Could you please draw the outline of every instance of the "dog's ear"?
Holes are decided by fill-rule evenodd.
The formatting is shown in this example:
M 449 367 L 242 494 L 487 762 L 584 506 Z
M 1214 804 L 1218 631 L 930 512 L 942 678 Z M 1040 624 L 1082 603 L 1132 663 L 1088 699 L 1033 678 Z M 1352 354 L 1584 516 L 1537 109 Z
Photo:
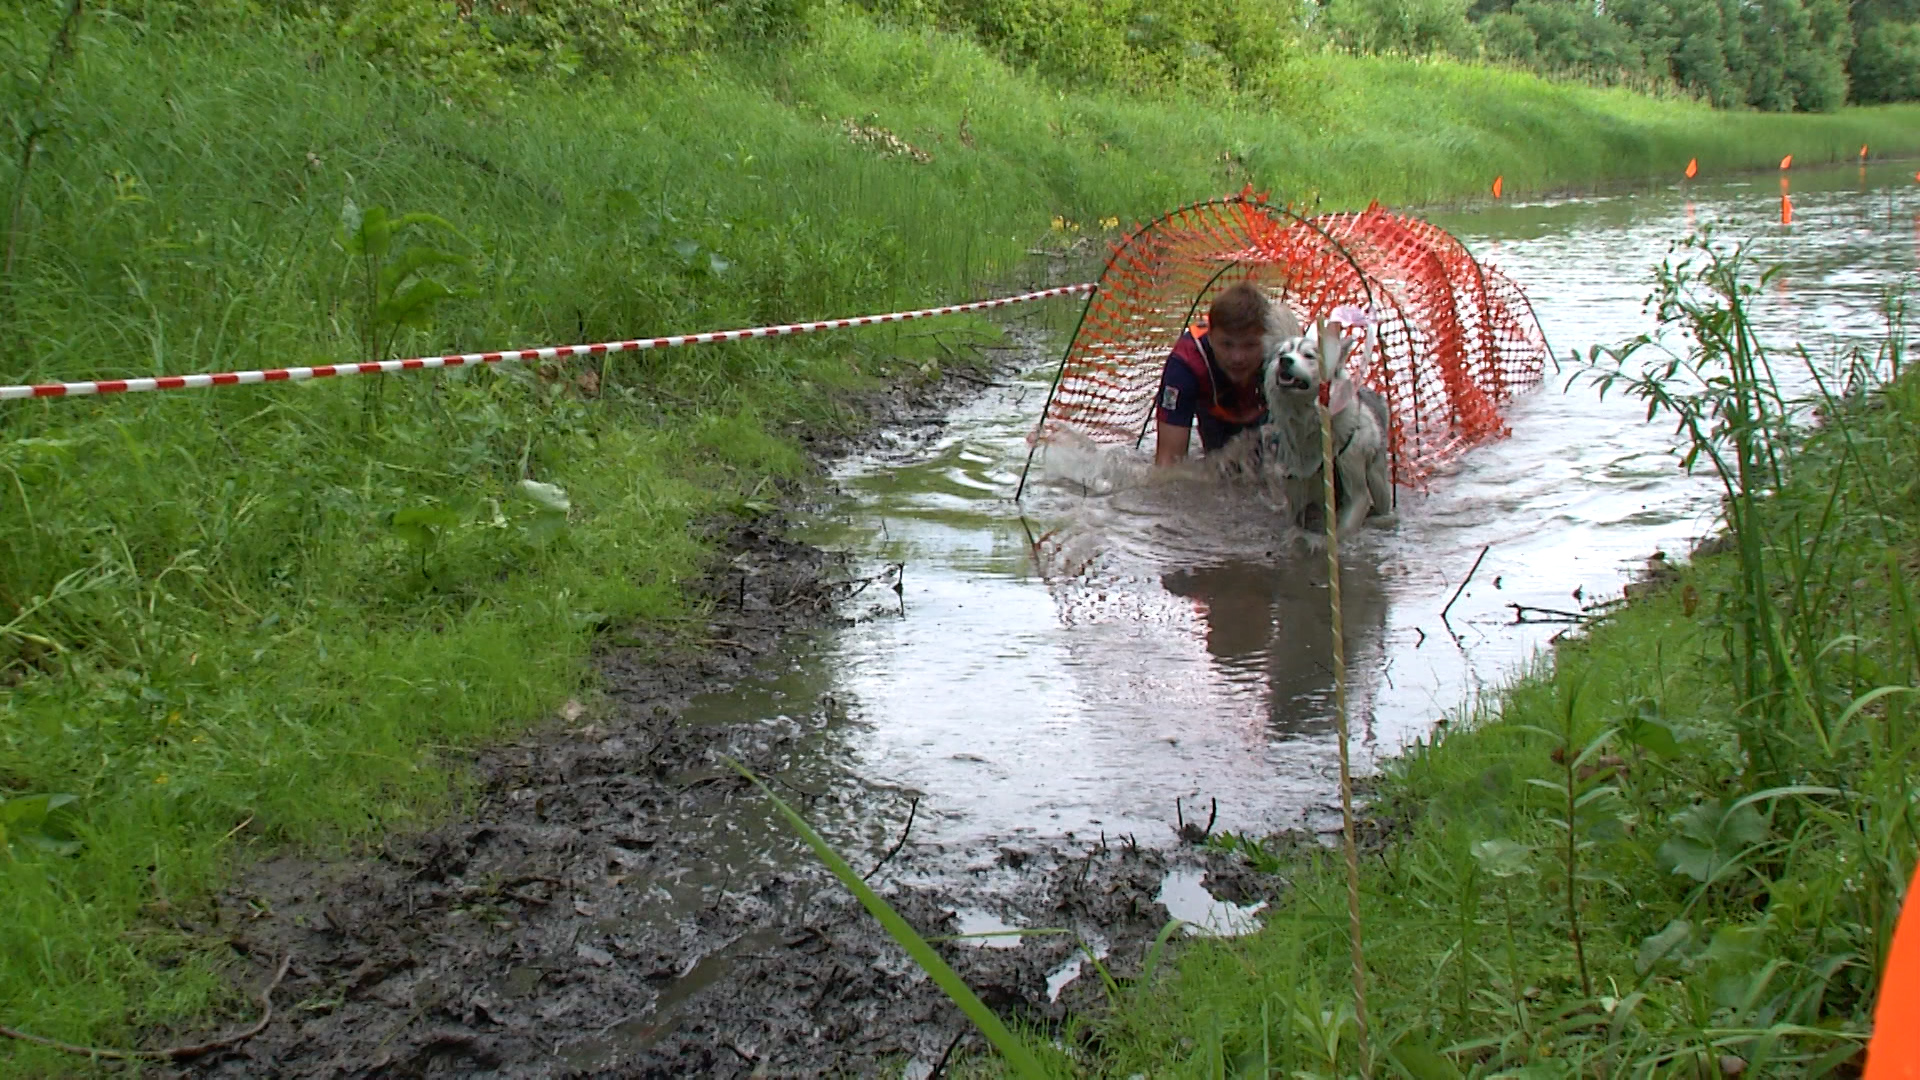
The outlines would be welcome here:
M 1321 380 L 1331 381 L 1343 367 L 1349 345 L 1336 326 L 1323 319 L 1316 323 Z

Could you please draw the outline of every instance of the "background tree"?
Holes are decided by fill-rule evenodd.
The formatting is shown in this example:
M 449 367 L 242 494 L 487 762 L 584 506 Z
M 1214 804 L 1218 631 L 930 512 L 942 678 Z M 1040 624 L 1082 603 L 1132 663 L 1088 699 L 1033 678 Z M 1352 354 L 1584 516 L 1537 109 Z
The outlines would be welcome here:
M 1863 104 L 1920 100 L 1920 0 L 1855 0 L 1849 13 L 1855 32 L 1855 43 L 1848 65 L 1853 100 Z

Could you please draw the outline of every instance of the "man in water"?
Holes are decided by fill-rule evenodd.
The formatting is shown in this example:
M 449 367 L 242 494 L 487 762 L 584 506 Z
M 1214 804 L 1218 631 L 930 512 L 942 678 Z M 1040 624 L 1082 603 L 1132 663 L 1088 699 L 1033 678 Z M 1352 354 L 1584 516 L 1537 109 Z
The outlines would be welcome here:
M 1155 464 L 1164 467 L 1188 458 L 1192 429 L 1198 423 L 1204 453 L 1217 452 L 1235 435 L 1264 421 L 1267 407 L 1258 378 L 1267 334 L 1299 335 L 1298 323 L 1285 305 L 1274 305 L 1252 282 L 1241 282 L 1221 292 L 1212 302 L 1205 322 L 1182 332 L 1167 361 L 1158 397 Z

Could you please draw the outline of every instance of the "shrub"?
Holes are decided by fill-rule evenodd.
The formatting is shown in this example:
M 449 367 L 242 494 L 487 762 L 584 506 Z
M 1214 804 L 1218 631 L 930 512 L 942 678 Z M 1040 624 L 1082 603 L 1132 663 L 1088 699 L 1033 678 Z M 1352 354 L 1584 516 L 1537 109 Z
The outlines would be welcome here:
M 1495 58 L 1509 60 L 1523 65 L 1532 66 L 1538 63 L 1539 45 L 1537 35 L 1524 17 L 1506 11 L 1490 15 L 1478 24 L 1486 53 Z
M 1147 87 L 1169 86 L 1207 93 L 1267 88 L 1273 82 L 1273 70 L 1296 52 L 1305 16 L 1300 0 L 1167 0 L 1158 4 L 1134 0 L 861 0 L 867 10 L 907 25 L 931 25 L 972 35 L 1007 60 L 1068 84 Z
M 1851 28 L 1840 0 L 1765 0 L 1742 8 L 1743 33 L 1749 54 L 1747 102 L 1758 108 L 1776 111 L 1821 111 L 1835 109 L 1845 100 L 1847 88 L 1843 59 L 1851 49 Z
M 1342 46 L 1364 52 L 1425 56 L 1442 53 L 1471 57 L 1479 51 L 1479 38 L 1467 17 L 1467 7 L 1463 0 L 1329 0 L 1323 13 L 1325 30 Z
M 1733 72 L 1730 53 L 1744 56 L 1744 48 L 1738 37 L 1739 19 L 1728 17 L 1721 0 L 1616 0 L 1607 7 L 1610 15 L 1622 24 L 1643 51 L 1650 75 L 1664 76 L 1721 107 L 1745 105 L 1745 82 Z M 1734 27 L 1733 42 L 1728 41 L 1728 26 Z
M 1853 99 L 1864 104 L 1904 101 L 1920 99 L 1920 23 L 1888 20 L 1871 24 L 1861 31 L 1849 65 Z
M 1502 0 L 1478 0 L 1479 30 L 1489 55 L 1519 62 L 1547 73 L 1571 74 L 1604 82 L 1675 84 L 1723 107 L 1751 106 L 1772 111 L 1827 111 L 1841 106 L 1848 93 L 1847 57 L 1853 50 L 1853 26 L 1842 0 L 1613 0 L 1601 11 L 1579 0 L 1524 0 L 1501 11 Z M 1894 72 L 1913 70 L 1877 40 L 1871 70 Z M 1911 93 L 1896 75 L 1888 80 L 1889 94 Z M 1872 100 L 1900 100 L 1890 95 Z
M 1512 10 L 1525 20 L 1536 36 L 1540 64 L 1550 71 L 1601 74 L 1612 72 L 1641 74 L 1646 68 L 1643 52 L 1620 24 L 1586 4 L 1565 2 L 1561 0 L 1524 0 Z

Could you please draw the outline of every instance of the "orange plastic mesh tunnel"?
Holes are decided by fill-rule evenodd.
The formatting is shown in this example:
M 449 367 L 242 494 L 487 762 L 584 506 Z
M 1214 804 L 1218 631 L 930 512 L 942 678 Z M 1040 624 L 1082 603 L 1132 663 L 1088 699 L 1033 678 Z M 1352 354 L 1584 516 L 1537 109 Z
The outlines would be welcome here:
M 1358 306 L 1373 318 L 1369 338 L 1352 352 L 1352 376 L 1385 396 L 1390 412 L 1394 482 L 1417 487 L 1467 449 L 1507 435 L 1503 409 L 1515 394 L 1542 381 L 1548 345 L 1527 297 L 1511 280 L 1474 258 L 1461 242 L 1433 224 L 1372 205 L 1364 211 L 1305 216 L 1246 190 L 1238 195 L 1188 205 L 1138 228 L 1116 243 L 1077 326 L 1030 442 L 1032 449 L 1069 430 L 1097 443 L 1138 446 L 1150 429 L 1156 392 L 1169 348 L 1218 291 L 1241 281 L 1253 281 L 1307 324 L 1343 305 Z

